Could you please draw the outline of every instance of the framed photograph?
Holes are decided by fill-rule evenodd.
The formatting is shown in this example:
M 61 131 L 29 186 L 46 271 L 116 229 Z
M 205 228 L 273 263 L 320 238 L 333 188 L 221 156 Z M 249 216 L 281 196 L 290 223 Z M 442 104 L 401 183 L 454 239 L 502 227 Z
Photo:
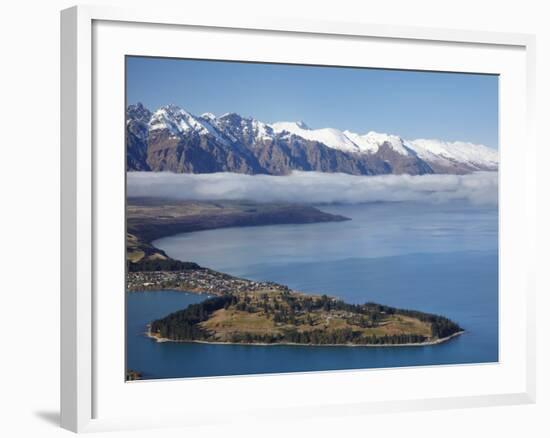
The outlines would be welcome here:
M 198 424 L 210 421 L 229 422 L 246 418 L 303 417 L 534 402 L 535 397 L 533 279 L 535 148 L 532 134 L 534 37 L 527 35 L 251 18 L 234 21 L 167 11 L 142 11 L 76 6 L 62 12 L 62 426 L 76 432 Z

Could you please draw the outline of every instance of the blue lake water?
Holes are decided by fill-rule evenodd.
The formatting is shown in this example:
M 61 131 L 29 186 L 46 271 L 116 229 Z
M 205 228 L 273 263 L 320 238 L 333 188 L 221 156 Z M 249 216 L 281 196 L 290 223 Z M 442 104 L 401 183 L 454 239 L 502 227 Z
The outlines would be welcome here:
M 146 323 L 205 298 L 198 295 L 179 292 L 128 293 L 127 298 L 127 367 L 142 372 L 144 378 L 170 378 L 408 366 L 498 362 L 498 213 L 496 207 L 480 207 L 456 202 L 447 204 L 385 203 L 318 207 L 322 210 L 350 217 L 352 221 L 316 224 L 248 227 L 203 231 L 164 238 L 153 243 L 175 258 L 193 261 L 216 270 L 251 279 L 275 281 L 301 291 L 334 295 L 354 304 L 369 301 L 441 314 L 453 319 L 466 329 L 466 333 L 443 344 L 418 347 L 325 347 L 216 345 L 181 343 L 157 343 L 143 335 Z

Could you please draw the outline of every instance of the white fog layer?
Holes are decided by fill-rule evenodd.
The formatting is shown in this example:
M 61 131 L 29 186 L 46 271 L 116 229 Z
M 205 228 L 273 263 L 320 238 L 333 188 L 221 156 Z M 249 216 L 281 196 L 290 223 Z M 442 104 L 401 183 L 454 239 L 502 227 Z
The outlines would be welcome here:
M 477 205 L 498 205 L 498 172 L 480 172 L 464 175 L 423 175 L 419 176 L 403 175 L 357 176 L 339 173 L 295 172 L 287 176 L 251 175 L 232 173 L 192 174 L 177 174 L 165 172 L 127 172 L 127 193 L 129 197 L 165 197 L 192 200 L 249 200 L 259 202 L 289 202 L 318 204 L 323 203 L 358 203 L 382 201 L 419 201 L 440 203 L 455 200 L 465 200 Z

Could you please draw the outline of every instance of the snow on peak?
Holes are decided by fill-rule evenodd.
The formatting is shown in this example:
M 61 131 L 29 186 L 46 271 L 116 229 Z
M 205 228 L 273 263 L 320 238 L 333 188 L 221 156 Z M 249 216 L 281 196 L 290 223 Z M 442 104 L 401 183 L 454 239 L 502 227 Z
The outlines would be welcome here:
M 434 139 L 418 139 L 407 142 L 410 148 L 414 150 L 421 159 L 435 161 L 444 162 L 451 161 L 469 164 L 474 167 L 485 168 L 497 168 L 499 161 L 498 151 L 483 145 L 459 141 L 448 142 Z
M 192 125 L 196 125 L 196 121 L 184 110 L 174 105 L 166 105 L 154 112 L 149 123 L 149 130 L 152 131 L 166 129 L 175 135 L 181 132 L 185 132 L 192 129 Z
M 307 140 L 319 142 L 330 148 L 350 153 L 376 154 L 383 145 L 404 156 L 416 155 L 429 163 L 439 163 L 443 165 L 462 163 L 472 169 L 493 170 L 498 168 L 499 159 L 497 150 L 481 145 L 468 142 L 456 141 L 451 142 L 431 139 L 403 140 L 400 136 L 371 131 L 363 135 L 348 131 L 342 131 L 332 128 L 312 129 L 302 121 L 267 124 L 250 117 L 245 118 L 234 112 L 225 114 L 219 117 L 207 112 L 197 117 L 175 105 L 168 105 L 160 108 L 152 114 L 140 104 L 128 106 L 128 118 L 148 120 L 149 115 L 148 132 L 165 129 L 174 137 L 178 137 L 187 132 L 194 132 L 200 135 L 210 135 L 227 145 L 236 141 L 241 135 L 259 140 L 273 140 L 275 134 L 294 135 Z
M 358 153 L 376 153 L 383 144 L 385 144 L 397 152 L 403 155 L 409 155 L 411 152 L 404 144 L 403 140 L 398 136 L 373 132 L 362 135 L 349 131 L 340 131 L 333 128 L 311 129 L 302 122 L 278 122 L 271 125 L 275 133 L 287 132 L 306 139 L 320 142 L 331 148 L 347 152 Z
M 405 155 L 409 155 L 410 151 L 405 147 L 404 142 L 399 136 L 371 131 L 364 135 L 362 135 L 349 131 L 344 131 L 344 134 L 359 147 L 360 152 L 375 154 L 382 145 L 386 145 L 398 153 Z
M 251 122 L 252 128 L 254 132 L 255 137 L 259 139 L 266 140 L 273 140 L 274 132 L 272 127 L 264 123 L 254 119 L 252 119 Z
M 185 110 L 175 105 L 168 105 L 158 109 L 152 116 L 149 125 L 149 132 L 166 129 L 171 133 L 171 135 L 176 137 L 184 133 L 191 131 L 197 132 L 201 135 L 210 135 L 217 138 L 221 141 L 226 142 L 216 129 L 211 123 L 211 119 L 204 117 L 196 117 Z
M 229 132 L 232 138 L 238 137 L 243 134 L 250 138 L 254 138 L 258 140 L 272 140 L 275 135 L 271 126 L 251 117 L 243 117 L 236 113 L 226 113 L 217 119 L 220 123 L 226 133 Z
M 216 119 L 216 116 L 212 113 L 208 112 L 204 112 L 206 113 L 201 114 L 201 118 L 211 121 Z
M 302 122 L 276 122 L 271 125 L 274 132 L 277 133 L 287 132 L 298 136 L 308 140 L 315 141 L 322 143 L 330 148 L 337 149 L 348 152 L 358 152 L 360 151 L 357 145 L 342 132 L 336 129 L 332 128 L 311 129 Z

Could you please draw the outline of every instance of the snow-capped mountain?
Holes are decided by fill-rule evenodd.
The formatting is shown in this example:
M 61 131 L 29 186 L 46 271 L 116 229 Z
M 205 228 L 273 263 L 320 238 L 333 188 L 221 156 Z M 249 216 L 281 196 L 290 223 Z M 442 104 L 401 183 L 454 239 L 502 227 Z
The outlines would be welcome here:
M 405 146 L 404 141 L 398 136 L 381 133 L 379 133 L 372 131 L 364 135 L 360 135 L 349 131 L 344 131 L 344 134 L 358 146 L 361 152 L 374 154 L 378 152 L 380 146 L 386 144 L 393 150 L 402 155 L 410 155 L 414 152 Z
M 441 165 L 445 169 L 455 167 L 462 168 L 467 167 L 471 170 L 497 170 L 499 162 L 498 152 L 485 146 L 466 142 L 446 142 L 438 140 L 428 139 L 418 139 L 406 143 L 420 158 L 430 163 L 436 173 L 444 173 L 437 171 Z
M 228 135 L 234 141 L 239 141 L 247 143 L 251 142 L 252 143 L 265 140 L 274 140 L 275 134 L 271 126 L 257 120 L 250 118 L 244 118 L 235 113 L 227 113 L 212 121 L 218 129 Z
M 303 122 L 280 122 L 269 124 L 234 113 L 229 113 L 216 117 L 212 112 L 196 116 L 174 105 L 163 106 L 152 113 L 140 104 L 127 107 L 127 170 L 166 170 L 185 173 L 204 173 L 224 171 L 254 174 L 286 174 L 294 170 L 332 172 L 340 172 L 362 175 L 391 174 L 467 173 L 479 170 L 498 170 L 498 152 L 485 146 L 464 142 L 450 142 L 423 139 L 405 140 L 395 135 L 372 132 L 363 135 L 331 128 L 311 129 Z
M 467 142 L 448 142 L 432 139 L 420 139 L 409 141 L 403 139 L 399 136 L 371 131 L 366 134 L 362 135 L 349 131 L 341 131 L 332 128 L 316 129 L 311 129 L 303 122 L 278 122 L 271 125 L 276 133 L 282 133 L 287 132 L 310 140 L 314 140 L 324 144 L 329 147 L 347 152 L 356 153 L 376 154 L 383 145 L 403 156 L 415 155 L 439 168 L 448 168 L 457 167 L 457 170 L 467 171 L 482 170 L 496 170 L 498 166 L 498 152 L 488 147 Z
M 303 122 L 278 122 L 271 125 L 275 133 L 289 133 L 305 139 L 319 142 L 331 148 L 347 152 L 360 152 L 360 148 L 342 132 L 336 129 L 331 128 L 315 129 L 316 130 L 311 129 Z
M 136 105 L 131 105 L 127 108 L 126 131 L 127 161 L 127 168 L 137 170 L 150 170 L 147 161 L 147 147 L 149 127 L 148 126 L 152 115 L 150 111 L 139 103 Z
M 211 118 L 196 117 L 184 110 L 174 105 L 170 105 L 160 108 L 152 114 L 149 124 L 149 132 L 156 131 L 168 130 L 174 138 L 178 138 L 188 132 L 194 132 L 200 135 L 211 135 L 215 137 L 220 141 L 224 142 L 227 140 L 210 124 L 216 120 Z

